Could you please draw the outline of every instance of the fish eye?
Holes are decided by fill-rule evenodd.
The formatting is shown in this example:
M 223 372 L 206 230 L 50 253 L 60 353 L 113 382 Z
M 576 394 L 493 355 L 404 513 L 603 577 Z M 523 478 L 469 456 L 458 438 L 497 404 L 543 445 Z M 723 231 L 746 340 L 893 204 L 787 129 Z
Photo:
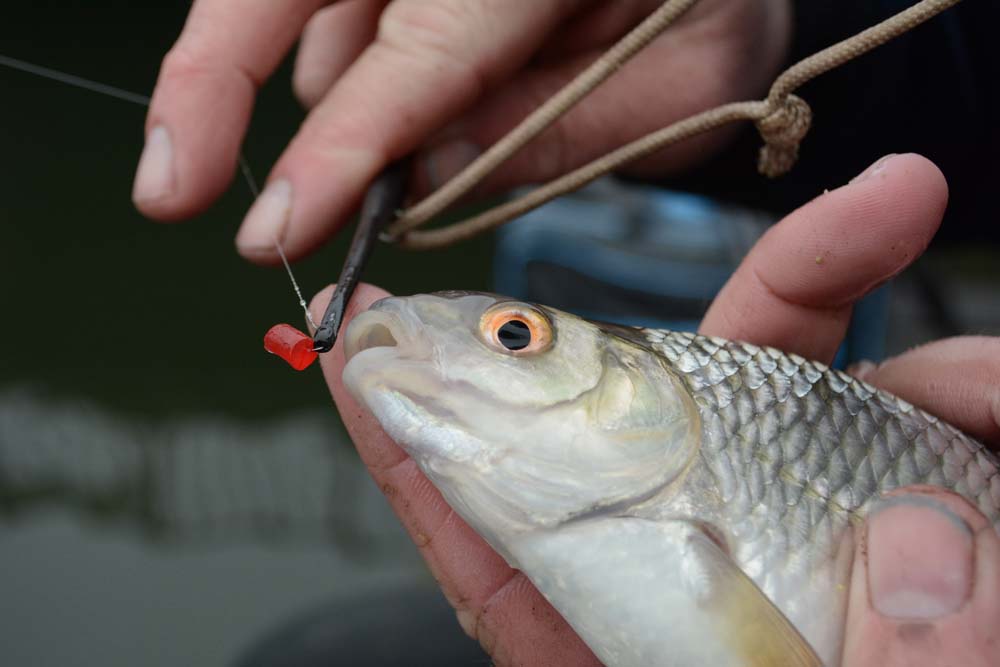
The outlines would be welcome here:
M 507 302 L 498 304 L 488 309 L 483 315 L 480 321 L 480 333 L 485 342 L 495 350 L 508 354 L 519 356 L 540 353 L 549 347 L 552 341 L 552 328 L 548 318 L 536 309 L 525 304 Z

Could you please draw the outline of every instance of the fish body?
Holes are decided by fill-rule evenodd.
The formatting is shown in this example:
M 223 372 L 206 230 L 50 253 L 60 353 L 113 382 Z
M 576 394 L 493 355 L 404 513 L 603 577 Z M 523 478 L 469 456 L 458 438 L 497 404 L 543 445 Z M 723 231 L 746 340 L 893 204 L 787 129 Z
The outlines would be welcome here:
M 880 495 L 899 486 L 923 483 L 949 488 L 974 502 L 996 526 L 1000 521 L 999 461 L 979 443 L 911 404 L 819 363 L 773 349 L 692 334 L 592 323 L 553 309 L 474 292 L 387 298 L 353 320 L 346 333 L 344 383 L 415 460 L 451 506 L 513 566 L 523 570 L 608 667 L 640 665 L 833 665 L 839 662 L 853 549 L 852 531 Z

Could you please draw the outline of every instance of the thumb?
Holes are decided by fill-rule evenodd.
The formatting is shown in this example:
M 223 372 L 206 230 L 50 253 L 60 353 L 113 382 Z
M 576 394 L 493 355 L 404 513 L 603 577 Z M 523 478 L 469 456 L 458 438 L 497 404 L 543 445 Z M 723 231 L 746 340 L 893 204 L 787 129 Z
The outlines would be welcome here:
M 856 546 L 848 609 L 843 664 L 847 667 L 915 667 L 950 664 L 972 667 L 1000 664 L 1000 645 L 995 641 L 996 628 L 1000 626 L 1000 541 L 992 524 L 963 498 L 939 489 L 915 486 L 893 492 L 877 504 L 870 514 L 866 530 Z

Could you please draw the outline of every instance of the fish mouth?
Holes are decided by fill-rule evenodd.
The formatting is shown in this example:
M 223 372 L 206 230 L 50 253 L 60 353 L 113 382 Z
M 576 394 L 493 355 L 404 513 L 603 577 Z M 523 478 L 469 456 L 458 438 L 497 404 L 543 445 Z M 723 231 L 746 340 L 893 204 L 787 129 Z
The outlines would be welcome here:
M 346 333 L 344 349 L 346 359 L 349 361 L 360 352 L 377 347 L 398 347 L 401 330 L 401 326 L 396 317 L 388 313 L 373 311 L 367 311 L 354 318 L 349 325 Z
M 431 425 L 440 434 L 454 415 L 439 404 L 437 398 L 444 394 L 442 381 L 433 362 L 434 348 L 420 320 L 402 302 L 383 300 L 350 320 L 343 334 L 345 364 L 342 377 L 344 385 L 356 400 L 366 407 L 392 438 L 414 457 L 426 457 L 437 451 L 439 444 L 418 440 L 423 426 Z
M 421 346 L 418 332 L 412 331 L 397 313 L 386 310 L 371 309 L 356 316 L 349 324 L 345 333 L 344 346 L 345 360 L 349 361 L 364 351 L 382 348 L 395 348 L 395 356 L 404 357 L 423 356 L 419 354 Z

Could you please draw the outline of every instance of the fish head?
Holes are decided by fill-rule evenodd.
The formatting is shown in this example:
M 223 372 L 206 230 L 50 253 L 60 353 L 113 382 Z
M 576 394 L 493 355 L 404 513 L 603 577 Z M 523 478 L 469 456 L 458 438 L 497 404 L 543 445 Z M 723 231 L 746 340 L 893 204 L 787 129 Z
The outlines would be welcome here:
M 482 293 L 455 292 L 382 299 L 352 320 L 345 333 L 345 384 L 354 397 L 371 411 L 388 434 L 414 458 L 456 510 L 495 547 L 517 532 L 560 524 L 576 517 L 618 508 L 657 495 L 683 471 L 698 447 L 699 414 L 689 393 L 656 353 L 589 321 L 553 309 Z

